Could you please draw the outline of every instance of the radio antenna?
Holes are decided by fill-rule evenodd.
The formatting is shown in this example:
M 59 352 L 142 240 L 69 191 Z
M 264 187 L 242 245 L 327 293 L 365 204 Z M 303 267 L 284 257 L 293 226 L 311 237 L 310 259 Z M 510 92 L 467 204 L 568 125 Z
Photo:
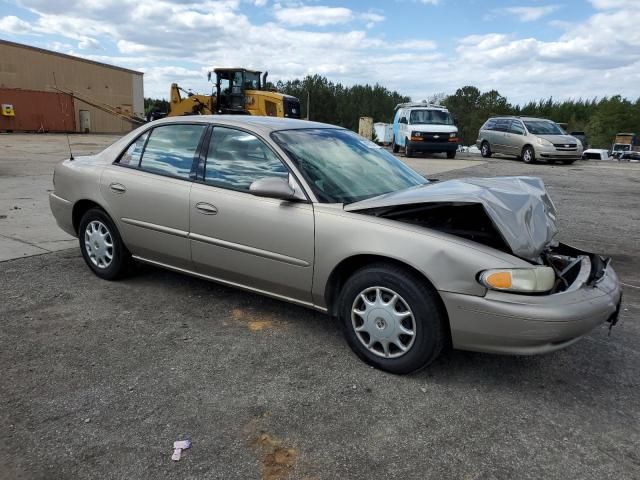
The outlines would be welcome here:
M 68 147 L 70 154 L 69 160 L 73 162 L 74 159 L 71 147 L 68 131 L 65 131 Z M 63 120 L 63 125 L 66 126 L 66 115 L 63 108 L 62 101 L 60 97 L 61 94 L 58 92 L 58 96 L 61 113 L 62 114 L 64 115 Z M 58 90 L 57 88 L 57 83 L 55 73 L 56 72 L 52 72 L 54 83 L 56 90 Z

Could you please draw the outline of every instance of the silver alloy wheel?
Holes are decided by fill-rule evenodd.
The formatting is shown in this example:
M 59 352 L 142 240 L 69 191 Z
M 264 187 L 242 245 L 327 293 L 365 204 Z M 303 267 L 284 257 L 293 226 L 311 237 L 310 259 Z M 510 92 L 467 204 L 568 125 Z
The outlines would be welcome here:
M 532 159 L 532 155 L 531 150 L 532 149 L 526 148 L 523 153 L 523 159 L 525 163 L 530 163 Z
M 387 288 L 381 287 L 371 287 L 362 291 L 353 302 L 351 318 L 353 328 L 359 340 L 371 353 L 384 358 L 397 358 L 407 353 L 413 345 L 416 334 L 416 323 L 413 313 L 405 300 L 397 293 Z
M 87 225 L 84 236 L 86 252 L 92 263 L 99 268 L 104 269 L 109 267 L 113 259 L 114 248 L 113 239 L 109 230 L 103 223 L 97 220 L 93 220 Z
M 481 150 L 482 156 L 486 157 L 488 154 L 488 152 L 489 148 L 487 143 L 485 141 L 481 146 L 482 152 Z

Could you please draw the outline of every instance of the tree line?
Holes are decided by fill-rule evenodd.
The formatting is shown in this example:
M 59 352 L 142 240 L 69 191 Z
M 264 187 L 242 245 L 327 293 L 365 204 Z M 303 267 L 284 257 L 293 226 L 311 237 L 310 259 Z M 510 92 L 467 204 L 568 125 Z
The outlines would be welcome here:
M 609 148 L 617 132 L 631 132 L 640 133 L 640 97 L 634 101 L 617 95 L 609 97 L 588 99 L 555 100 L 551 97 L 521 105 L 513 104 L 496 90 L 482 92 L 474 86 L 463 86 L 450 95 L 439 93 L 425 99 L 446 106 L 458 122 L 459 135 L 463 144 L 468 145 L 475 143 L 479 129 L 489 117 L 497 115 L 510 115 L 533 116 L 547 118 L 559 123 L 568 123 L 568 131 L 585 131 L 592 147 Z M 410 98 L 396 91 L 391 91 L 378 84 L 369 84 L 348 86 L 333 82 L 323 76 L 316 74 L 293 80 L 267 85 L 279 92 L 295 96 L 301 101 L 301 118 L 307 118 L 307 98 L 309 102 L 309 119 L 342 126 L 357 131 L 360 116 L 368 116 L 379 122 L 389 123 L 393 120 L 394 108 L 398 103 L 408 102 Z M 154 109 L 168 111 L 167 100 L 145 99 L 145 112 Z

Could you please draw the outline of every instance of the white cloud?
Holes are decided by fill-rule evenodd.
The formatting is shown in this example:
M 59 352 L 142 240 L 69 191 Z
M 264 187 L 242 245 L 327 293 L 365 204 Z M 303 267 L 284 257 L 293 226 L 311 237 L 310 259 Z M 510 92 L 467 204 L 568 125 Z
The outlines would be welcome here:
M 254 3 L 255 6 L 258 7 L 263 7 L 267 5 L 268 1 L 269 0 L 255 0 Z
M 23 34 L 32 33 L 33 28 L 32 28 L 31 24 L 15 16 L 7 16 L 0 18 L 0 31 L 12 34 Z
M 504 11 L 517 17 L 523 22 L 528 22 L 535 21 L 556 11 L 560 8 L 560 5 L 546 5 L 544 6 L 520 6 L 505 8 Z
M 276 8 L 274 11 L 275 18 L 281 23 L 294 26 L 308 25 L 323 26 L 346 23 L 350 21 L 354 18 L 354 14 L 350 9 L 342 7 L 312 6 L 299 6 L 290 8 Z

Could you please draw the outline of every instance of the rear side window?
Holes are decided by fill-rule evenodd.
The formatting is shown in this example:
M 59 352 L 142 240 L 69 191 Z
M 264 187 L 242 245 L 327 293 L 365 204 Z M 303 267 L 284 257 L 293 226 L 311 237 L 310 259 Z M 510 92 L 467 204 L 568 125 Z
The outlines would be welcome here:
M 484 130 L 493 130 L 495 129 L 496 121 L 495 119 L 489 119 L 485 124 L 483 127 Z
M 190 125 L 172 125 L 160 126 L 153 129 L 148 140 L 141 159 L 140 168 L 150 172 L 182 178 L 189 178 L 198 144 L 207 125 Z
M 141 159 L 143 150 L 147 139 L 149 135 L 149 130 L 142 135 L 136 139 L 122 155 L 118 163 L 121 165 L 136 167 L 138 167 Z
M 511 121 L 510 119 L 497 119 L 496 122 L 495 130 L 501 131 L 504 132 L 508 132 L 509 130 L 510 125 Z
M 267 177 L 287 177 L 288 170 L 277 156 L 257 137 L 249 133 L 238 130 L 222 127 L 214 127 L 209 146 L 205 168 L 205 182 L 219 187 L 237 190 L 248 191 L 251 183 L 259 179 Z

